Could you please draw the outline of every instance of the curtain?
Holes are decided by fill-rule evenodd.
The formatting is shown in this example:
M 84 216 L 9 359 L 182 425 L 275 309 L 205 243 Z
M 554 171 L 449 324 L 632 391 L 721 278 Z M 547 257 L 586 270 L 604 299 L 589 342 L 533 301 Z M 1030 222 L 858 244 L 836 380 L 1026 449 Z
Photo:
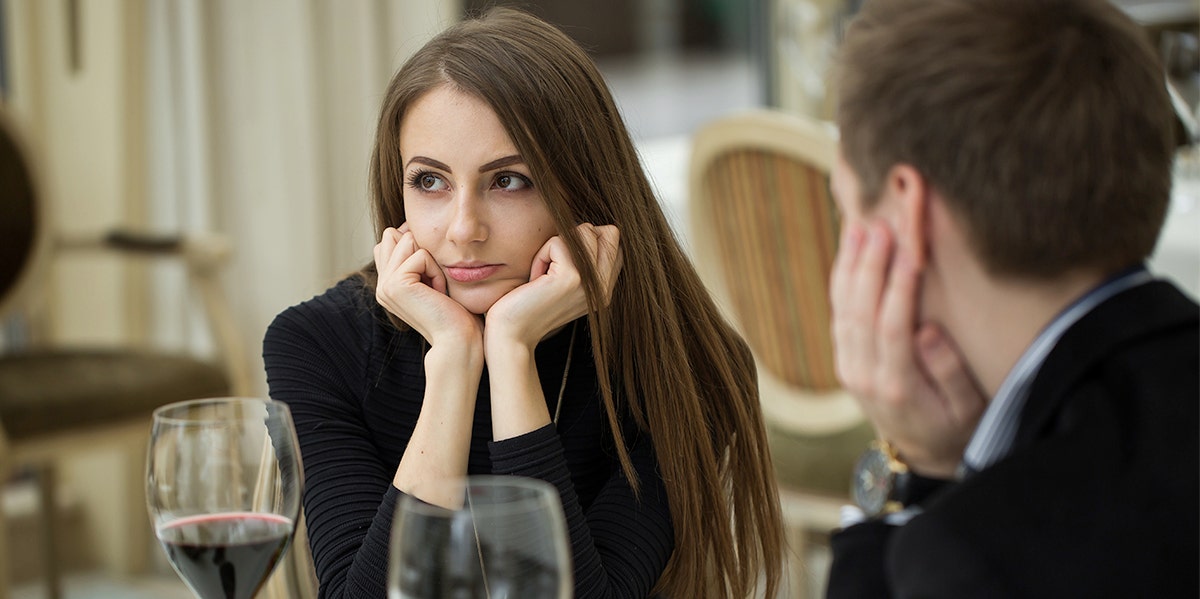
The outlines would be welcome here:
M 258 394 L 267 395 L 260 355 L 262 333 L 277 313 L 320 292 L 370 259 L 374 242 L 366 180 L 374 128 L 387 80 L 407 56 L 459 15 L 458 0 L 255 0 L 176 1 L 149 0 L 146 9 L 146 43 L 148 220 L 152 229 L 221 232 L 232 242 L 233 252 L 225 282 Z M 201 323 L 189 320 L 182 272 L 161 266 L 150 278 L 156 342 L 212 346 Z M 263 593 L 274 599 L 309 598 L 317 593 L 302 525 L 288 557 Z
M 385 83 L 408 55 L 461 14 L 460 0 L 229 0 L 199 1 L 147 0 L 146 35 L 148 219 L 153 229 L 215 230 L 229 237 L 234 252 L 224 280 L 260 392 L 266 394 L 260 357 L 262 333 L 278 312 L 323 290 L 370 260 L 374 243 L 367 188 L 367 165 Z M 155 336 L 167 344 L 182 338 L 194 346 L 209 346 L 199 322 L 188 322 L 180 309 L 183 273 L 163 269 L 152 275 Z

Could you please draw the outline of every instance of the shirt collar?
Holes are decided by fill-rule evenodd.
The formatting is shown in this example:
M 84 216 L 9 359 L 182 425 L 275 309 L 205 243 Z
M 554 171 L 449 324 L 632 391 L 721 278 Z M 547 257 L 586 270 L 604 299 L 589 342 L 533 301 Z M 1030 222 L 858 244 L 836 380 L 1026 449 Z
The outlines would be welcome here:
M 1020 413 L 1027 399 L 1029 387 L 1046 357 L 1067 329 L 1102 302 L 1121 292 L 1152 280 L 1153 276 L 1142 265 L 1119 273 L 1098 285 L 1065 308 L 1044 328 L 1013 366 L 985 411 L 967 447 L 958 470 L 959 479 L 991 466 L 1009 453 L 1016 435 Z

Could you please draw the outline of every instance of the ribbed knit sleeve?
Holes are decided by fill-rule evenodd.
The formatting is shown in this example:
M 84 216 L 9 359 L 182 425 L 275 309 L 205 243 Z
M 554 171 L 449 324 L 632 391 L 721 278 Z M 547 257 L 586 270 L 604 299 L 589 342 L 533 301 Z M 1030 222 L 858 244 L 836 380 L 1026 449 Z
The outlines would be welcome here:
M 360 288 L 345 282 L 329 292 L 279 314 L 264 336 L 263 355 L 271 398 L 289 404 L 300 444 L 306 479 L 304 498 L 306 522 L 322 598 L 386 597 L 387 549 L 396 494 L 390 483 L 395 466 L 383 463 L 363 419 L 361 400 L 368 379 L 366 369 L 372 349 L 372 315 L 357 298 Z
M 665 568 L 673 549 L 674 540 L 665 488 L 657 472 L 653 448 L 644 438 L 635 444 L 631 452 L 631 459 L 642 484 L 639 497 L 635 497 L 630 484 L 618 468 L 585 512 L 576 493 L 564 454 L 565 449 L 553 424 L 524 435 L 490 444 L 495 473 L 525 476 L 545 480 L 558 488 L 563 504 L 572 551 L 577 599 L 608 598 L 642 598 L 647 596 Z

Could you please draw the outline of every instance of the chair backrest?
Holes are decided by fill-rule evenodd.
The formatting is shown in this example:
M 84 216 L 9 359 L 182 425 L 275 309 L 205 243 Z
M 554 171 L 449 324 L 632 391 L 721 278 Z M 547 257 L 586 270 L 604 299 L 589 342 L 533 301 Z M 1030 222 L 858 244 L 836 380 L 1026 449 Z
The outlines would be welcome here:
M 0 111 L 0 241 L 0 318 L 12 306 L 16 304 L 21 292 L 28 287 L 36 263 L 40 258 L 44 240 L 43 230 L 45 215 L 39 204 L 33 169 L 22 144 L 6 116 Z
M 834 371 L 828 290 L 828 280 L 836 250 L 839 216 L 829 191 L 828 176 L 837 146 L 833 128 L 784 113 L 761 110 L 717 120 L 695 133 L 690 168 L 691 243 L 701 275 L 748 342 L 760 366 L 792 387 L 825 392 L 839 388 Z

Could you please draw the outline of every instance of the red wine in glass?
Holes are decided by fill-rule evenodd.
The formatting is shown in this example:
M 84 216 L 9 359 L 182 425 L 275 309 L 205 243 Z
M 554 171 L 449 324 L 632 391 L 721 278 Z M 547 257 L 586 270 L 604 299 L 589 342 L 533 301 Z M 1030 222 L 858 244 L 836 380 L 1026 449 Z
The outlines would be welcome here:
M 182 578 L 189 582 L 194 591 L 204 599 L 251 599 L 263 585 L 286 548 L 292 536 L 293 524 L 290 519 L 272 514 L 254 513 L 222 513 L 189 517 L 167 522 L 157 530 L 157 535 L 164 548 L 168 558 Z
M 169 404 L 155 410 L 148 449 L 146 479 L 147 507 L 158 538 L 173 567 L 199 599 L 251 599 L 260 589 L 275 584 L 266 582 L 286 553 L 299 518 L 303 471 L 290 413 L 285 403 L 253 398 L 212 398 Z

